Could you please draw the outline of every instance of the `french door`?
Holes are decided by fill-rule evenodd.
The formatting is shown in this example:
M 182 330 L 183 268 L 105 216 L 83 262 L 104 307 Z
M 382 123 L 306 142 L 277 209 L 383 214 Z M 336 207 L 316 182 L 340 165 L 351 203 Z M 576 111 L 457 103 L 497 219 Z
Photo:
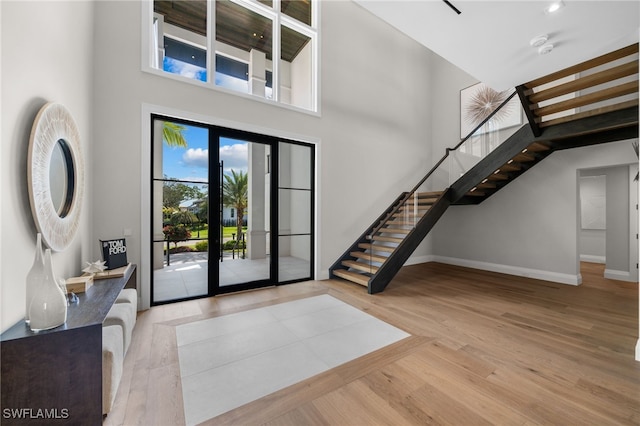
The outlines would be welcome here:
M 157 304 L 313 279 L 314 182 L 314 151 L 312 145 L 238 130 L 158 116 L 152 118 L 152 246 L 151 302 Z

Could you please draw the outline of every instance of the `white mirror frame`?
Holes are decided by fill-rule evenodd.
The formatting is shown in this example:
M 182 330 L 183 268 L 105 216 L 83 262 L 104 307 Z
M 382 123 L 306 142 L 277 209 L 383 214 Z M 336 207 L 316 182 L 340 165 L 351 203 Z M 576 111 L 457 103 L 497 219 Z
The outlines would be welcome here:
M 79 131 L 73 118 L 67 109 L 63 105 L 56 103 L 47 103 L 39 111 L 34 121 L 29 142 L 28 161 L 28 179 L 29 195 L 32 213 L 37 229 L 42 235 L 42 241 L 53 251 L 62 251 L 69 246 L 79 226 L 84 190 L 84 162 L 80 147 Z M 65 166 L 73 168 L 74 181 L 73 186 L 73 194 L 70 207 L 65 217 L 60 217 L 52 200 L 50 182 L 50 163 L 54 148 L 60 139 L 65 141 L 71 155 L 71 163 Z

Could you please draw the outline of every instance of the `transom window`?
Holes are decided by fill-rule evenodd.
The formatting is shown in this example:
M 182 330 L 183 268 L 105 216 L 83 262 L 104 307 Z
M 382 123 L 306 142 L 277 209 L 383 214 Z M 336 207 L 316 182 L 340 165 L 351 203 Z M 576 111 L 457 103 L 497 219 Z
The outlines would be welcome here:
M 317 5 L 315 0 L 216 0 L 191 0 L 169 1 L 154 0 L 148 8 L 149 54 L 149 69 L 209 85 L 247 94 L 317 112 L 317 75 L 318 63 L 317 40 Z

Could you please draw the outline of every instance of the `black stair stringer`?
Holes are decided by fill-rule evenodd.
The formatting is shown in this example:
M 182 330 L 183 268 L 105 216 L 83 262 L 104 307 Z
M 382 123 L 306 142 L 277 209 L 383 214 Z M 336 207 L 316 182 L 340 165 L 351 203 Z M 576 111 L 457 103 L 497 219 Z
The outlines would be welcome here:
M 564 123 L 544 128 L 542 134 L 536 137 L 528 124 L 522 127 L 486 157 L 480 161 L 451 186 L 452 190 L 451 199 L 453 204 L 477 204 L 483 201 L 530 168 L 555 151 L 636 138 L 638 137 L 638 105 L 628 108 Z M 534 142 L 547 144 L 551 149 L 536 154 L 536 161 L 528 164 L 523 163 L 521 171 L 508 173 L 510 179 L 499 185 L 497 189 L 482 197 L 470 197 L 466 194 L 477 184 Z
M 638 137 L 638 107 L 635 106 L 617 111 L 614 111 L 594 117 L 589 117 L 564 124 L 558 124 L 545 130 L 543 136 L 549 141 L 551 141 L 551 148 L 555 151 L 610 142 L 615 142 L 630 139 L 634 139 Z
M 630 139 L 638 137 L 638 118 L 639 110 L 637 105 L 627 108 L 577 120 L 555 125 L 545 128 L 543 134 L 534 140 L 551 142 L 550 146 L 554 150 L 566 149 Z
M 418 222 L 415 227 L 403 240 L 370 280 L 368 287 L 368 293 L 371 294 L 382 292 L 422 241 L 451 204 L 450 196 L 451 188 L 445 190 L 438 199 Z
M 463 199 L 470 190 L 485 178 L 490 175 L 500 167 L 514 157 L 533 142 L 536 139 L 530 127 L 527 124 L 517 131 L 508 139 L 499 146 L 489 155 L 481 160 L 454 183 L 451 187 L 451 200 L 453 204 Z

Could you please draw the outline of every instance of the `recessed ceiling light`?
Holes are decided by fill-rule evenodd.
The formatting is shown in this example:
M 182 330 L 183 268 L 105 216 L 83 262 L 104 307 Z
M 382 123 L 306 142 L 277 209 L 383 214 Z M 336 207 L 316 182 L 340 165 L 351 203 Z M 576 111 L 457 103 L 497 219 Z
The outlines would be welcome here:
M 563 6 L 564 8 L 564 2 L 561 0 L 552 3 L 548 6 L 545 9 L 545 13 L 550 14 L 556 12 L 562 8 Z

